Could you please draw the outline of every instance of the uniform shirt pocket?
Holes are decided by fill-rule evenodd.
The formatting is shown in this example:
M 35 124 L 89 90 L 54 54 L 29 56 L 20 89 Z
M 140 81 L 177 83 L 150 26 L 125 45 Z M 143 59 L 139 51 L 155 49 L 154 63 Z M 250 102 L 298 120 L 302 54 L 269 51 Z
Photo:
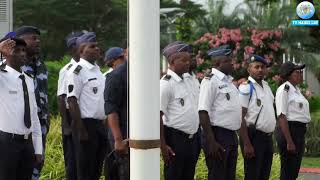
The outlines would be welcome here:
M 176 107 L 183 107 L 183 109 L 186 105 L 188 103 L 191 103 L 189 102 L 188 101 L 187 98 L 188 95 L 186 91 L 179 91 L 175 93 L 174 100 L 174 104 L 178 106 Z
M 101 93 L 102 93 L 103 89 L 102 89 L 99 87 L 100 83 L 97 79 L 98 78 L 91 78 L 89 79 L 88 80 L 88 86 L 90 94 L 97 95 Z

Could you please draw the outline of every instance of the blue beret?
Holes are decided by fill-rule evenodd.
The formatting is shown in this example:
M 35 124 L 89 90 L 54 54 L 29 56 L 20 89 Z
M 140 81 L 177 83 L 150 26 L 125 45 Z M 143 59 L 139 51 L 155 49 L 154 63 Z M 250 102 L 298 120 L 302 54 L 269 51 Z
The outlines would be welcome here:
M 171 43 L 166 46 L 163 50 L 163 55 L 167 58 L 165 59 L 169 59 L 169 57 L 176 53 L 181 52 L 187 52 L 192 53 L 192 46 L 184 42 L 178 41 Z
M 66 44 L 68 48 L 72 48 L 71 47 L 76 45 L 76 41 L 78 37 L 82 36 L 84 33 L 82 32 L 73 32 L 69 34 L 66 38 Z
M 209 54 L 207 55 L 211 57 L 222 56 L 228 56 L 230 55 L 232 51 L 229 47 L 229 45 L 222 45 L 222 46 L 215 48 L 211 48 L 213 49 L 208 50 L 207 54 Z
M 85 33 L 81 36 L 76 39 L 76 45 L 78 46 L 83 43 L 96 42 L 97 42 L 96 39 L 96 34 L 93 32 L 89 32 Z
M 122 48 L 118 47 L 113 47 L 109 49 L 105 52 L 105 56 L 104 61 L 107 62 L 108 62 L 114 59 L 119 57 L 124 56 L 124 52 Z
M 4 38 L 13 38 L 17 36 L 16 33 L 17 32 L 11 31 L 13 32 L 8 32 L 5 36 Z
M 31 26 L 22 26 L 18 28 L 17 28 L 15 32 L 16 32 L 16 36 L 18 36 L 18 37 L 25 34 L 36 34 L 40 35 L 40 31 L 37 27 Z
M 258 55 L 252 54 L 254 55 L 251 55 L 249 59 L 249 63 L 256 62 L 254 61 L 260 62 L 266 65 L 268 65 L 268 62 L 262 57 Z

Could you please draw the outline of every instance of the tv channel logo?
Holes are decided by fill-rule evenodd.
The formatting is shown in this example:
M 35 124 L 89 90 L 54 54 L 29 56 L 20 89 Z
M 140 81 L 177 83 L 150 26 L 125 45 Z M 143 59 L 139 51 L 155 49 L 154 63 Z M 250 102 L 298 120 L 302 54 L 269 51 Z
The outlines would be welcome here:
M 292 26 L 319 26 L 319 20 L 310 20 L 308 19 L 312 18 L 315 13 L 315 9 L 312 3 L 307 1 L 302 1 L 304 2 L 299 3 L 297 7 L 296 6 L 296 11 L 297 15 L 303 20 L 292 20 Z

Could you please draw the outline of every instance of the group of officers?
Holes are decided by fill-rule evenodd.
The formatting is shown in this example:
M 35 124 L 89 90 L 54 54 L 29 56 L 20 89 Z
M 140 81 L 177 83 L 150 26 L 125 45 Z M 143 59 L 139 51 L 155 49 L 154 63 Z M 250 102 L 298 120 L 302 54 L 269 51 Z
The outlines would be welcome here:
M 235 179 L 238 150 L 238 134 L 244 162 L 245 180 L 265 180 L 269 178 L 274 150 L 272 136 L 275 132 L 281 158 L 281 180 L 291 180 L 297 178 L 304 150 L 306 126 L 310 119 L 309 104 L 297 86 L 302 83 L 302 70 L 306 65 L 299 66 L 287 61 L 282 65 L 279 72 L 285 82 L 278 88 L 275 98 L 265 79 L 268 63 L 262 56 L 252 55 L 248 60 L 248 80 L 237 87 L 233 83 L 232 73 L 233 67 L 230 55 L 232 51 L 228 46 L 222 46 L 208 50 L 213 66 L 211 72 L 200 83 L 195 75 L 196 62 L 192 57 L 192 47 L 186 43 L 177 41 L 167 45 L 162 51 L 169 64 L 169 69 L 160 81 L 160 108 L 161 150 L 164 163 L 164 175 L 166 180 L 194 180 L 195 168 L 201 148 L 204 150 L 209 179 L 228 180 Z M 129 180 L 128 127 L 127 110 L 128 112 L 127 95 L 128 91 L 127 68 L 128 61 L 126 48 L 114 47 L 105 52 L 104 62 L 112 70 L 103 75 L 95 61 L 101 58 L 95 32 L 73 32 L 66 39 L 66 43 L 72 55 L 72 59 L 60 70 L 59 75 L 57 95 L 62 122 L 63 146 L 67 180 L 99 180 L 104 165 L 106 180 Z M 49 120 L 47 98 L 48 73 L 43 62 L 39 57 L 40 32 L 36 27 L 24 26 L 8 34 L 0 41 L 0 50 L 3 61 L 0 70 L 0 179 L 25 180 L 39 177 L 44 160 L 45 136 L 49 129 Z
M 98 180 L 101 175 L 103 164 L 105 168 L 105 177 L 109 180 L 129 180 L 129 159 L 127 138 L 127 53 L 126 48 L 114 47 L 105 52 L 104 63 L 111 69 L 103 75 L 95 61 L 101 59 L 100 51 L 94 32 L 73 32 L 67 36 L 66 41 L 67 46 L 73 58 L 59 72 L 58 88 L 57 92 L 59 109 L 62 119 L 63 148 L 65 161 L 66 179 L 71 180 Z M 44 163 L 45 136 L 49 130 L 48 100 L 48 72 L 43 62 L 40 58 L 40 32 L 38 28 L 31 26 L 24 26 L 8 34 L 0 40 L 1 63 L 0 72 L 0 180 L 38 180 Z
M 190 180 L 194 179 L 196 165 L 201 148 L 203 149 L 208 170 L 208 180 L 236 180 L 236 169 L 238 153 L 238 144 L 240 144 L 242 154 L 244 158 L 244 180 L 269 180 L 274 151 L 273 146 L 273 132 L 275 135 L 279 149 L 281 164 L 280 180 L 295 180 L 298 176 L 302 158 L 304 152 L 306 125 L 310 120 L 309 103 L 298 87 L 303 81 L 301 74 L 306 65 L 296 65 L 291 62 L 285 62 L 281 67 L 279 72 L 282 78 L 283 82 L 277 90 L 275 98 L 268 84 L 264 79 L 267 74 L 268 63 L 263 57 L 254 54 L 249 57 L 247 70 L 249 74 L 248 80 L 237 87 L 233 82 L 232 73 L 233 67 L 231 54 L 233 50 L 226 45 L 211 49 L 206 54 L 211 58 L 212 70 L 200 83 L 193 72 L 195 68 L 191 45 L 179 41 L 168 44 L 162 52 L 169 64 L 167 74 L 160 79 L 160 108 L 161 130 L 161 149 L 164 162 L 164 175 L 166 180 Z

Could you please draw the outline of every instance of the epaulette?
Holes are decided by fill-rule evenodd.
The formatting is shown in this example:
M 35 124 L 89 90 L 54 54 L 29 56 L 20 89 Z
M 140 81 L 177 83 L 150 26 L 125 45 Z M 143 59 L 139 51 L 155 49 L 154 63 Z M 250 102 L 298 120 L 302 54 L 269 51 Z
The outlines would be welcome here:
M 206 79 L 210 80 L 213 76 L 214 74 L 211 73 L 207 75 L 206 74 L 205 79 Z
M 288 92 L 290 88 L 291 87 L 287 84 L 285 84 L 284 89 L 287 93 Z
M 70 64 L 69 66 L 68 64 L 67 70 L 69 70 L 73 65 L 74 64 Z
M 7 63 L 2 63 L 0 66 L 0 70 L 3 72 L 7 72 L 7 70 L 5 70 L 6 64 Z
M 25 74 L 31 78 L 34 79 L 34 76 L 32 74 L 25 72 L 23 73 Z
M 166 74 L 163 79 L 164 80 L 169 81 L 171 79 L 171 75 Z
M 7 70 L 1 68 L 0 71 L 3 72 L 7 72 Z
M 82 68 L 82 66 L 78 65 L 73 72 L 74 73 L 77 75 L 78 75 Z

